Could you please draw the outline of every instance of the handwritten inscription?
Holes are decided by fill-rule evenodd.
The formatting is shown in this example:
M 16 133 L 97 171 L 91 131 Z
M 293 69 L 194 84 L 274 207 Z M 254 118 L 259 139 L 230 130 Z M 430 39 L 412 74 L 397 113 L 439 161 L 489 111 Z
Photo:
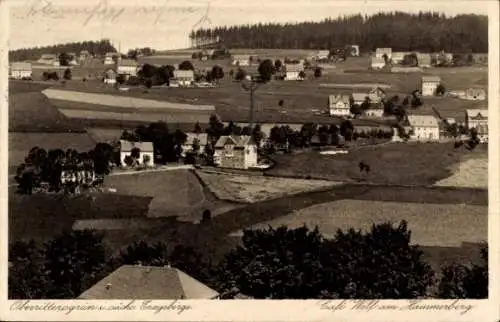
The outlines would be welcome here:
M 113 6 L 109 5 L 108 0 L 102 0 L 95 5 L 86 7 L 78 6 L 66 6 L 54 5 L 50 0 L 34 0 L 29 7 L 26 17 L 30 18 L 39 17 L 43 17 L 55 19 L 64 19 L 71 15 L 84 15 L 83 25 L 85 26 L 94 20 L 103 23 L 116 23 L 126 12 L 131 17 L 136 16 L 147 17 L 151 17 L 150 21 L 154 24 L 169 22 L 162 19 L 167 12 L 174 12 L 181 16 L 190 15 L 198 12 L 204 8 L 186 5 L 191 2 L 188 0 L 184 3 L 184 6 L 169 6 L 170 0 L 165 0 L 160 6 L 145 6 L 123 7 Z
M 367 312 L 372 311 L 384 311 L 388 310 L 399 311 L 453 311 L 458 312 L 461 316 L 472 310 L 474 306 L 459 300 L 447 301 L 442 301 L 438 303 L 431 303 L 420 300 L 408 300 L 401 304 L 385 303 L 379 300 L 353 300 L 331 301 L 326 300 L 318 303 L 321 310 L 338 311 L 350 310 L 353 311 L 363 311 Z
M 131 300 L 116 304 L 97 304 L 62 304 L 51 301 L 40 304 L 40 302 L 33 302 L 29 300 L 20 300 L 14 302 L 10 307 L 10 311 L 23 311 L 27 312 L 40 311 L 45 311 L 60 312 L 69 315 L 76 312 L 89 311 L 148 311 L 157 314 L 164 312 L 172 312 L 179 315 L 192 309 L 192 307 L 188 305 L 180 303 L 176 300 L 166 303 L 157 301 L 149 300 L 140 301 L 136 300 Z

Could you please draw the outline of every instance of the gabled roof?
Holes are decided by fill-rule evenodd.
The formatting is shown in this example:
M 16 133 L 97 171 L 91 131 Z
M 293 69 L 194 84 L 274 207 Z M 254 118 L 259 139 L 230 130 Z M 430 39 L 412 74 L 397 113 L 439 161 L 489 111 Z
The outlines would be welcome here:
M 354 101 L 361 101 L 365 100 L 366 97 L 369 97 L 369 94 L 367 93 L 362 93 L 356 92 L 358 93 L 352 93 L 352 97 Z
M 132 142 L 124 140 L 120 140 L 120 151 L 123 152 L 129 152 L 133 150 L 131 149 L 137 148 L 142 152 L 154 152 L 153 142 Z
M 215 148 L 221 148 L 228 144 L 236 145 L 234 146 L 236 147 L 244 147 L 248 145 L 255 145 L 255 144 L 251 136 L 239 136 L 231 135 L 229 136 L 221 136 L 215 145 Z
M 192 70 L 175 70 L 174 73 L 174 77 L 177 78 L 181 77 L 194 78 L 194 71 Z
M 57 59 L 57 55 L 55 54 L 42 54 L 40 58 L 41 59 Z
M 299 72 L 304 70 L 304 66 L 301 64 L 288 64 L 284 66 L 286 67 L 285 68 L 286 72 Z
M 441 80 L 439 76 L 435 76 L 433 75 L 431 76 L 422 76 L 422 82 L 440 82 Z
M 232 59 L 235 60 L 249 60 L 251 55 L 243 54 L 239 54 L 237 55 L 233 55 Z
M 130 59 L 123 59 L 119 62 L 118 66 L 123 66 L 134 67 L 138 67 L 138 65 L 137 61 Z
M 479 117 L 488 118 L 488 109 L 467 109 L 466 112 L 467 117 L 470 118 L 477 118 Z
M 350 103 L 350 99 L 349 95 L 344 95 L 340 94 L 342 95 L 331 95 L 329 96 L 329 100 L 330 104 L 333 103 L 337 103 L 335 102 L 341 101 L 345 103 Z
M 200 282 L 181 271 L 175 268 L 131 265 L 123 265 L 79 296 L 79 299 L 187 299 L 213 299 L 218 297 L 218 293 Z
M 194 139 L 198 139 L 201 146 L 203 146 L 207 145 L 208 139 L 208 134 L 206 133 L 199 133 L 199 134 L 191 132 L 189 132 L 184 134 L 188 135 L 187 136 L 184 145 L 192 145 L 194 140 Z
M 10 69 L 13 70 L 32 70 L 32 64 L 27 62 L 13 62 L 12 64 L 11 62 Z
M 428 127 L 439 127 L 437 118 L 432 115 L 408 115 L 407 117 L 409 125 L 411 126 Z

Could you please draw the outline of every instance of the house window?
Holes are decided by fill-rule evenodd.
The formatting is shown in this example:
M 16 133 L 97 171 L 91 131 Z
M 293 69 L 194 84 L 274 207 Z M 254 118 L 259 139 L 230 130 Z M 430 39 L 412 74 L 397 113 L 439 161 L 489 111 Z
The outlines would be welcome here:
M 233 157 L 234 155 L 233 150 L 234 152 L 234 146 L 232 145 L 226 145 L 225 148 L 225 156 L 228 157 Z

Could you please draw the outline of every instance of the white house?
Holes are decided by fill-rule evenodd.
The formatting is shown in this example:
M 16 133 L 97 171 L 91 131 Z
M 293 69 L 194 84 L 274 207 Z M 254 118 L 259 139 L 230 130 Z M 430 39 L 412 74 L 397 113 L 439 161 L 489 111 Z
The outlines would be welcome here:
M 127 77 L 133 76 L 137 76 L 138 69 L 138 65 L 136 61 L 131 59 L 121 59 L 117 64 L 117 74 L 119 75 L 123 75 Z
M 38 59 L 38 63 L 50 65 L 54 65 L 54 64 L 59 62 L 56 54 L 42 54 L 39 60 Z
M 441 80 L 439 76 L 423 76 L 422 79 L 422 96 L 434 96 L 436 93 L 437 88 L 441 82 Z
M 237 66 L 249 66 L 250 64 L 250 55 L 234 55 L 232 59 L 232 65 Z
M 199 148 L 198 153 L 198 154 L 202 154 L 205 152 L 205 148 L 208 142 L 208 134 L 206 133 L 195 133 L 189 132 L 185 134 L 187 135 L 186 140 L 182 146 L 182 157 L 186 157 L 186 152 L 189 152 L 193 150 L 193 143 L 197 140 Z
M 194 71 L 192 70 L 175 70 L 174 73 L 174 82 L 170 82 L 178 85 L 179 86 L 192 86 L 194 83 Z
M 76 53 L 72 52 L 68 52 L 70 53 L 67 53 L 68 59 L 69 57 L 68 61 L 68 64 L 73 66 L 78 65 L 77 57 Z
M 374 69 L 383 69 L 385 66 L 385 60 L 383 58 L 375 57 L 371 57 L 371 68 Z
M 385 93 L 381 88 L 377 87 L 374 88 L 368 92 L 358 92 L 352 93 L 353 104 L 360 106 L 366 99 L 368 97 L 370 104 L 377 104 L 381 103 L 383 98 L 385 98 Z
M 377 48 L 375 53 L 375 57 L 378 58 L 382 58 L 383 60 L 384 54 L 387 56 L 388 60 L 391 60 L 392 58 L 392 48 Z
M 32 77 L 32 64 L 27 62 L 14 62 L 10 64 L 9 77 L 13 79 L 31 79 Z
M 331 116 L 335 116 L 346 117 L 351 116 L 350 107 L 350 97 L 347 95 L 330 95 L 329 98 L 329 112 Z
M 481 142 L 488 142 L 488 109 L 467 109 L 465 117 L 465 125 L 467 129 L 476 129 L 479 138 Z
M 329 58 L 330 52 L 329 50 L 319 50 L 316 55 L 316 60 L 324 60 Z
M 137 163 L 142 165 L 149 166 L 154 166 L 154 148 L 152 142 L 132 142 L 124 140 L 120 140 L 120 164 L 125 167 L 127 166 L 125 160 L 127 156 L 131 156 L 133 150 L 136 148 L 139 150 L 139 156 L 137 159 Z
M 251 136 L 221 136 L 215 145 L 214 161 L 218 166 L 228 168 L 243 169 L 247 169 L 258 165 L 258 149 L 257 145 L 253 140 Z
M 427 53 L 416 53 L 418 64 L 419 67 L 424 68 L 429 68 L 433 66 L 431 64 L 432 62 L 431 54 Z
M 108 69 L 105 74 L 104 76 L 104 80 L 103 80 L 105 84 L 115 84 L 116 82 L 116 72 L 112 69 Z
M 285 76 L 285 80 L 304 80 L 304 79 L 300 74 L 305 71 L 304 70 L 304 66 L 301 64 L 289 64 L 285 65 L 285 67 L 286 72 Z
M 359 57 L 360 56 L 360 52 L 359 45 L 350 45 L 351 55 L 351 56 L 355 57 Z
M 438 141 L 440 137 L 439 124 L 438 119 L 432 115 L 407 115 L 407 122 L 411 129 L 409 135 L 411 140 L 420 141 Z

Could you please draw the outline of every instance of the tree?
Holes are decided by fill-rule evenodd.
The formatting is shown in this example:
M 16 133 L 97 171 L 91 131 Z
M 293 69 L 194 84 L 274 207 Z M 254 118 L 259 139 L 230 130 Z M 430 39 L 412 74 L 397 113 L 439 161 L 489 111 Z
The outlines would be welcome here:
M 212 217 L 211 211 L 207 209 L 203 211 L 202 216 L 202 223 L 206 223 L 211 221 Z
M 389 59 L 388 55 L 384 53 L 384 55 L 382 57 L 386 66 L 389 64 Z
M 274 63 L 274 67 L 275 71 L 279 72 L 279 70 L 280 72 L 283 66 L 283 64 L 281 60 L 277 59 Z
M 194 138 L 192 144 L 192 152 L 195 152 L 193 153 L 198 154 L 200 150 L 201 146 L 200 145 L 200 140 L 198 138 Z
M 126 166 L 129 166 L 130 167 L 134 165 L 135 161 L 133 157 L 129 155 L 127 155 L 124 159 L 124 164 L 125 162 Z
M 262 61 L 259 66 L 258 69 L 259 74 L 262 80 L 266 82 L 271 80 L 272 76 L 275 72 L 274 66 L 271 60 L 269 59 L 265 59 L 267 60 Z
M 218 116 L 214 114 L 210 116 L 209 121 L 209 127 L 207 130 L 207 132 L 211 139 L 212 143 L 216 144 L 215 143 L 223 133 L 224 131 L 224 125 Z
M 355 119 L 356 118 L 363 113 L 363 111 L 360 106 L 359 106 L 356 104 L 352 104 L 350 107 L 350 114 L 354 115 Z
M 136 160 L 138 160 L 140 157 L 140 152 L 141 152 L 139 148 L 135 147 L 131 150 L 131 157 L 135 159 Z
M 307 299 L 316 298 L 403 299 L 416 298 L 427 295 L 428 288 L 432 283 L 433 273 L 429 265 L 421 260 L 422 253 L 417 246 L 410 246 L 410 233 L 407 229 L 406 222 L 402 223 L 395 227 L 389 223 L 373 225 L 370 232 L 364 233 L 351 229 L 346 232 L 338 231 L 334 239 L 329 240 L 322 237 L 316 228 L 312 231 L 305 227 L 290 229 L 285 226 L 263 230 L 245 230 L 242 239 L 242 243 L 225 257 L 218 269 L 221 280 L 220 291 L 237 289 L 242 293 L 258 299 Z
M 321 147 L 322 146 L 324 146 L 328 144 L 329 136 L 330 138 L 328 126 L 324 125 L 318 128 L 318 134 Z
M 201 134 L 203 131 L 199 122 L 196 122 L 195 126 L 194 127 L 193 132 L 196 134 Z
M 304 71 L 302 71 L 304 70 L 300 71 L 298 76 L 299 76 L 300 79 L 305 79 L 306 77 L 306 75 Z
M 235 75 L 235 79 L 236 81 L 240 81 L 244 80 L 246 76 L 246 72 L 243 69 L 239 68 L 238 69 Z
M 441 298 L 466 299 L 464 298 L 475 299 L 484 299 L 488 297 L 488 247 L 486 245 L 481 248 L 481 253 L 482 263 L 479 265 L 475 264 L 471 266 L 460 264 L 452 264 L 444 267 L 442 273 L 442 277 L 439 283 L 438 292 L 438 296 Z
M 106 264 L 109 255 L 103 241 L 102 235 L 96 233 L 88 230 L 82 231 L 74 231 L 67 233 L 63 233 L 47 243 L 44 250 L 45 264 L 45 268 L 48 277 L 53 281 L 54 287 L 50 298 L 75 298 L 99 280 L 104 277 Z
M 194 72 L 194 66 L 191 61 L 184 61 L 180 64 L 179 65 L 178 69 L 181 70 L 193 70 Z
M 347 120 L 344 120 L 341 124 L 339 129 L 340 133 L 344 138 L 347 141 L 351 141 L 353 133 L 354 133 L 354 127 L 351 121 Z
M 435 94 L 435 95 L 439 96 L 443 96 L 446 92 L 446 90 L 444 86 L 445 85 L 440 84 L 436 87 Z
M 60 66 L 69 66 L 70 57 L 66 52 L 62 52 L 59 56 L 59 62 Z
M 67 68 L 64 72 L 64 76 L 62 77 L 66 80 L 71 80 L 72 78 L 72 73 L 70 68 Z
M 318 78 L 322 76 L 322 69 L 318 67 L 316 69 L 315 67 L 314 76 L 314 77 Z
M 258 124 L 256 124 L 253 129 L 251 133 L 252 138 L 257 145 L 258 146 L 260 146 L 260 144 L 264 136 L 264 134 L 261 129 L 261 126 Z
M 221 66 L 215 65 L 212 69 L 210 73 L 210 77 L 214 80 L 218 81 L 224 77 L 224 72 Z

